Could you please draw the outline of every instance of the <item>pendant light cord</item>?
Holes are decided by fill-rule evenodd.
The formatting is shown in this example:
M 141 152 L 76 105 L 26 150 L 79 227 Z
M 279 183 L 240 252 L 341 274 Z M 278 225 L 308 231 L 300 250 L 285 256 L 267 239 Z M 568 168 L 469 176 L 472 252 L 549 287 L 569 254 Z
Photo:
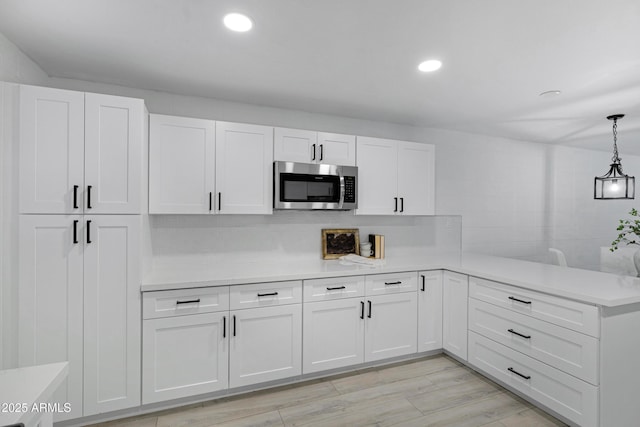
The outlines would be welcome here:
M 619 157 L 617 145 L 617 118 L 612 119 L 614 120 L 613 128 L 614 146 L 614 154 L 612 158 L 613 163 L 618 164 L 621 172 L 622 170 L 620 162 L 621 159 Z

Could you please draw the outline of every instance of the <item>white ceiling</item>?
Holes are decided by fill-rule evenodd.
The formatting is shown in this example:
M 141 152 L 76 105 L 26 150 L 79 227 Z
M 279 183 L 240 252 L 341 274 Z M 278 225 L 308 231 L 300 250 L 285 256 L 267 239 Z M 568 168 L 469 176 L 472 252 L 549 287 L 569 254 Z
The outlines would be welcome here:
M 640 152 L 640 0 L 185 0 L 0 0 L 0 31 L 51 76 L 117 84 L 127 86 L 412 125 L 453 129 L 525 140 L 612 150 L 611 124 L 604 117 L 615 112 L 628 114 L 618 125 L 620 154 Z M 251 33 L 231 33 L 221 25 L 223 15 L 234 10 L 248 14 L 255 24 Z M 439 71 L 427 75 L 416 71 L 418 62 L 437 57 L 445 63 Z M 539 97 L 541 91 L 562 90 L 560 97 Z

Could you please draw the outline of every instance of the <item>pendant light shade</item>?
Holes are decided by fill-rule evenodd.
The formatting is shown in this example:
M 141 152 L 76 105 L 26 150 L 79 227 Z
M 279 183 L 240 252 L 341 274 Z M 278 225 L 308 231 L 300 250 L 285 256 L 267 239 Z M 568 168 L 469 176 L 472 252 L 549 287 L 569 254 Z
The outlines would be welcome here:
M 604 200 L 621 199 L 634 199 L 635 193 L 635 178 L 624 174 L 622 170 L 621 160 L 618 155 L 617 142 L 617 120 L 623 118 L 624 114 L 617 114 L 606 117 L 613 122 L 614 151 L 609 171 L 604 175 L 599 177 L 595 177 L 594 188 L 594 199 Z

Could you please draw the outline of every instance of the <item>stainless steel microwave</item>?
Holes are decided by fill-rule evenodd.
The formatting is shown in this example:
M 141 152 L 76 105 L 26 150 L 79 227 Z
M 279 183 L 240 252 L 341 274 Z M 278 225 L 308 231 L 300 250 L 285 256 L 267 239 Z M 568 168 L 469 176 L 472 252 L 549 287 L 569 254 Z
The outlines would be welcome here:
M 346 166 L 275 161 L 274 166 L 274 209 L 280 210 L 284 209 L 307 210 L 349 210 L 357 208 L 357 167 Z

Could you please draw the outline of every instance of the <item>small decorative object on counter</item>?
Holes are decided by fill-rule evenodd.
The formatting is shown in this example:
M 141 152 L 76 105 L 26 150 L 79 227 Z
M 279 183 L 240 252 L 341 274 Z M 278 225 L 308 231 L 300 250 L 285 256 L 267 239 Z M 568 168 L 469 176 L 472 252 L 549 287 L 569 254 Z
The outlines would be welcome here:
M 618 249 L 618 245 L 622 243 L 629 245 L 640 245 L 640 219 L 640 215 L 635 208 L 628 213 L 636 219 L 620 219 L 617 229 L 619 233 L 616 239 L 612 242 L 610 250 L 613 252 Z M 640 249 L 634 253 L 633 258 L 634 265 L 635 265 L 638 277 L 640 277 Z
M 360 250 L 359 229 L 322 229 L 322 247 L 323 259 L 337 259 L 344 255 L 353 254 L 360 255 Z
M 369 242 L 371 243 L 372 251 L 372 257 L 376 259 L 383 259 L 385 256 L 385 244 L 384 235 L 369 234 Z

